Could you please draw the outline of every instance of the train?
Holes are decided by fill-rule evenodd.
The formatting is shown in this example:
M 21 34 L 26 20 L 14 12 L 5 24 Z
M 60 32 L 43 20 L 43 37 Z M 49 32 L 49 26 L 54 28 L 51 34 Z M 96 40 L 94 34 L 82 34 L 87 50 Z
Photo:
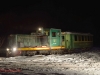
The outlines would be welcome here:
M 61 29 L 51 28 L 40 28 L 35 32 L 33 32 L 29 34 L 12 34 L 5 38 L 7 40 L 5 40 L 1 38 L 0 39 L 0 53 L 3 54 L 5 53 L 6 56 L 15 56 L 19 55 L 24 56 L 29 56 L 39 54 L 61 54 L 66 53 L 77 52 L 84 51 L 88 50 L 93 47 L 93 35 L 89 33 L 84 33 L 70 32 L 64 31 L 66 32 L 62 32 Z M 5 45 L 3 44 L 4 42 L 5 44 Z

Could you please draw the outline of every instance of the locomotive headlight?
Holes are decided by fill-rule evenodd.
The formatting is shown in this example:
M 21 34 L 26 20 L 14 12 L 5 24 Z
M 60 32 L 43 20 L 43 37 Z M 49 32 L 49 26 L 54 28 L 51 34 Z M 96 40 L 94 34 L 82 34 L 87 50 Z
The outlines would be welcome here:
M 14 52 L 17 50 L 15 46 L 13 49 Z
M 9 48 L 5 49 L 8 51 L 9 51 Z

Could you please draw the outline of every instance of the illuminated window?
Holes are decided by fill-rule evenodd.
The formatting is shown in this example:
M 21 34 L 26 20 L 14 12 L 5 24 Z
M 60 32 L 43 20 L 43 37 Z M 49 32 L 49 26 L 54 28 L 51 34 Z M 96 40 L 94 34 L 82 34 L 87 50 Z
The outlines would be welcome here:
M 56 37 L 56 32 L 52 32 L 52 37 Z
M 48 37 L 50 33 L 49 32 L 49 31 L 45 31 L 45 33 Z
M 45 31 L 45 35 L 48 35 L 48 33 L 49 32 Z

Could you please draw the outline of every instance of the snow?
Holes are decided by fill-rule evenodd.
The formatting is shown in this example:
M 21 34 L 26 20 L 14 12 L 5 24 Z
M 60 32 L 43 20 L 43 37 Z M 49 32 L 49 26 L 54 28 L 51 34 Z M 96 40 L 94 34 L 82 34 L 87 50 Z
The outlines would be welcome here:
M 4 57 L 0 57 L 0 75 L 99 75 L 100 73 L 100 54 L 99 49 L 97 52 L 97 50 L 93 52 L 76 53 L 71 54 L 59 55 L 49 55 L 47 56 L 43 55 L 27 56 L 19 56 L 6 58 Z M 9 69 L 10 71 L 8 72 L 9 71 L 4 71 L 5 69 Z M 11 71 L 13 69 L 19 70 L 17 71 Z

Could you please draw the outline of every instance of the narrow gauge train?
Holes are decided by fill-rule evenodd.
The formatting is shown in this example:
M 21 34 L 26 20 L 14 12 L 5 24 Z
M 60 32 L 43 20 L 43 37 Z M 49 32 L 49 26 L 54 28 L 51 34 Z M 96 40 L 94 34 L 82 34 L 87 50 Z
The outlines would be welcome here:
M 0 52 L 3 53 L 1 52 L 6 52 L 6 55 L 9 56 L 24 55 L 28 55 L 43 54 L 57 54 L 61 53 L 60 54 L 68 52 L 72 52 L 77 51 L 87 50 L 93 46 L 93 35 L 88 33 L 82 33 L 66 32 L 61 32 L 61 29 L 57 29 L 53 28 L 47 29 L 40 28 L 36 33 L 31 33 L 30 35 L 24 34 L 17 34 L 9 35 L 9 36 L 6 41 L 6 45 L 4 46 L 6 46 L 3 50 L 1 47 Z M 6 51 L 4 50 L 6 47 Z M 3 42 L 4 41 L 0 42 L 3 43 Z

